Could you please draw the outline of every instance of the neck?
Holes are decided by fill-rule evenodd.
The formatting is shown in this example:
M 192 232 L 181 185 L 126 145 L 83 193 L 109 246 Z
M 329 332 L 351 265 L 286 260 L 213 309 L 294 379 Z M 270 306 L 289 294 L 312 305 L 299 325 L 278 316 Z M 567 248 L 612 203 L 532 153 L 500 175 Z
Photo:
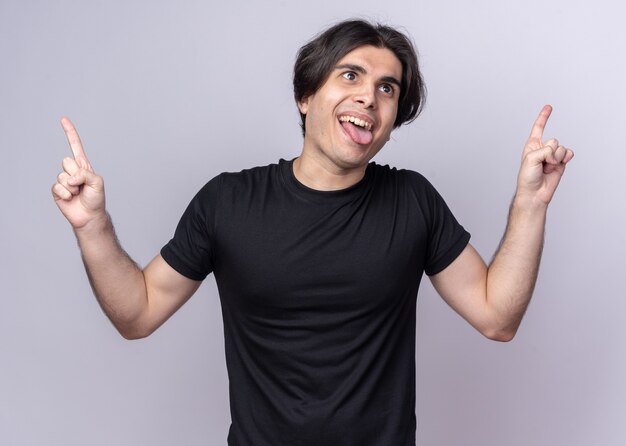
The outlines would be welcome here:
M 293 162 L 293 172 L 297 180 L 302 184 L 314 190 L 327 191 L 339 190 L 348 188 L 359 182 L 364 176 L 367 165 L 354 168 L 344 169 L 321 161 L 313 158 L 303 153 Z

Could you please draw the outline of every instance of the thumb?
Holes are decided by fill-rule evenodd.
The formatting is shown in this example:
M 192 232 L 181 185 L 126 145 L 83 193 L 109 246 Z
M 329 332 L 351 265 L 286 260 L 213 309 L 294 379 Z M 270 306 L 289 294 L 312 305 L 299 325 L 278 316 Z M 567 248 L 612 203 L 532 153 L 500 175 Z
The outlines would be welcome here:
M 86 186 L 91 188 L 97 191 L 101 191 L 103 188 L 103 182 L 102 177 L 96 174 L 89 168 L 81 168 L 76 172 L 68 179 L 68 183 L 72 186 Z

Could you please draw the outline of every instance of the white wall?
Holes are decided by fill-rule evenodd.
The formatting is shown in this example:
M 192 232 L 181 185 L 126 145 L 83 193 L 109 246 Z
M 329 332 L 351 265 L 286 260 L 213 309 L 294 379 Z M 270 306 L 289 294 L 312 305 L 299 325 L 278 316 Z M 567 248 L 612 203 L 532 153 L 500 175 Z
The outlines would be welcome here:
M 577 151 L 550 209 L 544 258 L 536 293 L 517 338 L 507 345 L 484 340 L 442 302 L 425 281 L 418 304 L 418 445 L 623 445 L 626 441 L 626 412 L 624 300 L 625 149 L 624 136 L 626 9 L 619 1 L 425 1 L 295 2 L 268 0 L 263 2 L 0 0 L 0 142 L 2 161 L 0 304 L 0 445 L 119 445 L 224 444 L 229 421 L 227 385 L 219 304 L 213 279 L 208 279 L 198 294 L 155 334 L 146 340 L 128 343 L 116 334 L 92 297 L 71 230 L 55 207 L 49 191 L 68 149 L 58 119 L 68 114 L 77 126 L 93 165 L 106 180 L 108 205 L 125 249 L 145 265 L 171 236 L 185 205 L 198 188 L 215 174 L 296 156 L 301 148 L 297 111 L 291 98 L 291 70 L 297 49 L 322 28 L 340 19 L 359 15 L 403 27 L 417 43 L 429 92 L 426 110 L 413 125 L 399 130 L 376 160 L 421 171 L 438 187 L 485 257 L 490 259 L 503 231 L 522 146 L 541 105 L 551 102 L 555 109 L 546 132 Z

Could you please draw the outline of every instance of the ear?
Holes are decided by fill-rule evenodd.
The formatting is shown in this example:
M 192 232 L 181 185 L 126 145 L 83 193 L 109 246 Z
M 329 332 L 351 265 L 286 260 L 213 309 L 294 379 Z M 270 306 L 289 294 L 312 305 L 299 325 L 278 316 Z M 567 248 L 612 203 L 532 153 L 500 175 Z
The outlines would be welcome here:
M 307 96 L 297 103 L 300 113 L 305 115 L 307 114 L 310 97 L 311 96 Z

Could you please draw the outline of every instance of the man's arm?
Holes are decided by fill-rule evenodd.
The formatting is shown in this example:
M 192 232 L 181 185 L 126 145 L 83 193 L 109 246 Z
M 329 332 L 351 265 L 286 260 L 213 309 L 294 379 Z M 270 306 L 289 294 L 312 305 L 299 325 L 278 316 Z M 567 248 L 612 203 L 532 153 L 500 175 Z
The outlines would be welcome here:
M 574 155 L 572 151 L 562 146 L 554 138 L 542 144 L 543 131 L 553 108 L 545 105 L 534 124 L 524 149 L 522 162 L 518 177 L 517 190 L 510 209 L 507 227 L 500 246 L 489 267 L 470 244 L 444 271 L 430 277 L 434 287 L 447 303 L 481 333 L 491 339 L 507 342 L 514 337 L 530 300 L 536 281 L 543 244 L 547 209 L 567 164 Z
M 73 125 L 66 117 L 61 121 L 74 157 L 63 159 L 63 169 L 52 188 L 52 193 L 57 205 L 74 229 L 88 276 L 95 295 L 102 308 L 113 324 L 126 339 L 134 339 L 147 336 L 157 328 L 190 298 L 201 283 L 184 277 L 168 265 L 159 255 L 142 271 L 119 244 L 110 218 L 105 208 L 104 180 L 94 172 L 85 154 L 79 137 Z

